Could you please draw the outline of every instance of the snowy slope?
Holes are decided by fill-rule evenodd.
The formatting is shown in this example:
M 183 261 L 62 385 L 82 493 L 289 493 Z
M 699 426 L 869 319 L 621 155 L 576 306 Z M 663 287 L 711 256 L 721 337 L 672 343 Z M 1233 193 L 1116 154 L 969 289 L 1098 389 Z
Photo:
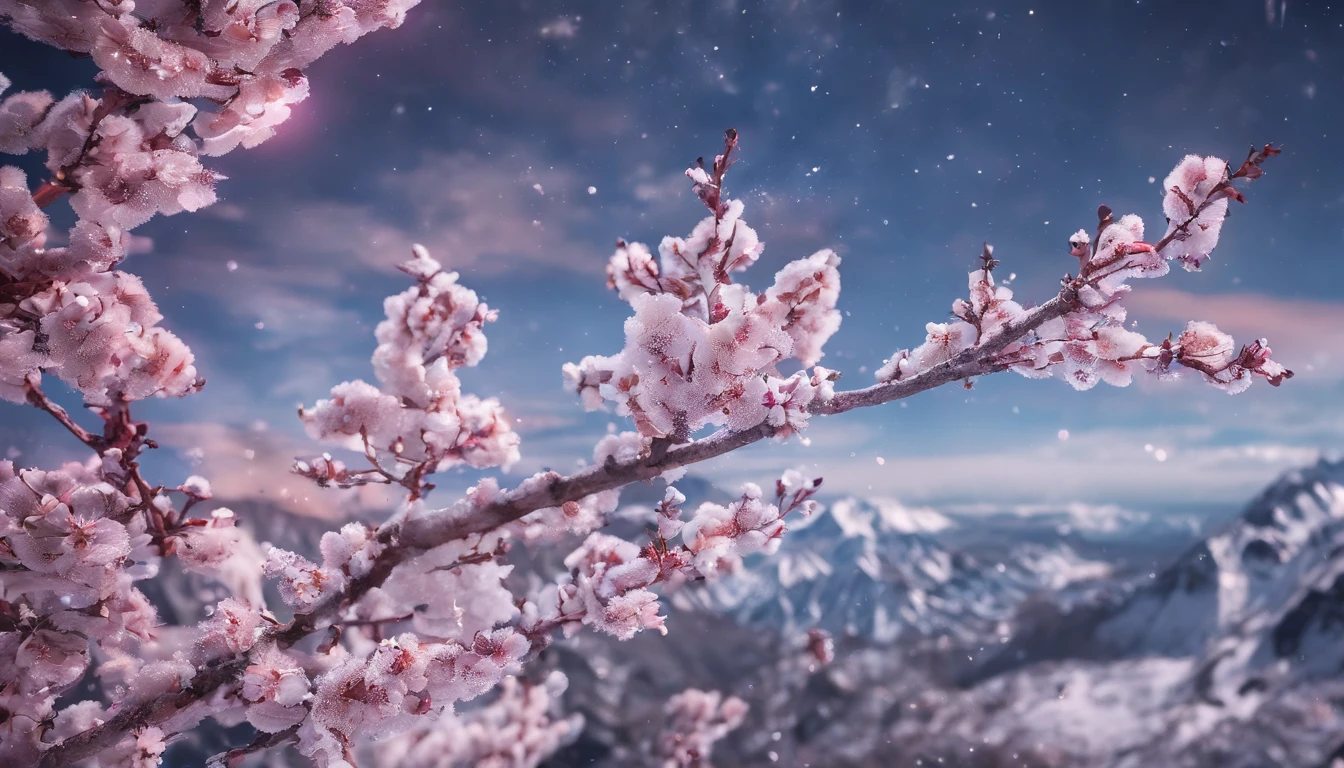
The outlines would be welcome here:
M 1344 462 L 1322 461 L 1312 467 L 1286 474 L 1255 499 L 1230 527 L 1198 544 L 1148 583 L 1117 600 L 1040 620 L 965 681 L 968 688 L 949 697 L 920 731 L 902 734 L 929 754 L 941 754 L 977 738 L 1009 750 L 1054 745 L 1057 765 L 1136 766 L 1326 766 L 1344 741 L 1344 711 L 1334 704 L 1344 692 Z

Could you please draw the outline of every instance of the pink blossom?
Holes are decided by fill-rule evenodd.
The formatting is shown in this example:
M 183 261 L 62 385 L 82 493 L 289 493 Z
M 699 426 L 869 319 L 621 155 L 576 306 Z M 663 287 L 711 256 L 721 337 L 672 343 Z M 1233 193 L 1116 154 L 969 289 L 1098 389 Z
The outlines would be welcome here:
M 290 117 L 291 105 L 307 99 L 309 91 L 307 78 L 295 68 L 278 73 L 267 73 L 244 79 L 238 88 L 237 95 L 219 112 L 202 114 L 193 125 L 193 130 L 202 141 L 201 154 L 213 156 L 226 154 L 239 146 L 251 149 L 275 135 L 276 128 Z
M 381 745 L 375 757 L 375 764 L 382 767 L 434 768 L 448 764 L 457 764 L 496 768 L 536 766 L 577 736 L 584 720 L 580 714 L 561 718 L 556 711 L 567 682 L 562 672 L 552 671 L 542 684 L 522 682 L 516 677 L 505 677 L 500 684 L 498 697 L 485 707 L 459 714 L 444 713 L 437 719 L 421 718 L 406 732 Z
M 927 337 L 925 342 L 910 352 L 910 363 L 909 370 L 913 373 L 922 372 L 951 359 L 977 342 L 978 334 L 974 326 L 963 321 L 948 323 L 928 323 L 926 327 Z
M 234 598 L 226 598 L 216 606 L 213 614 L 202 623 L 202 645 L 209 651 L 237 654 L 249 650 L 254 644 L 261 619 L 259 611 L 254 606 Z
M 241 697 L 249 703 L 246 713 L 247 721 L 259 730 L 272 733 L 285 730 L 298 724 L 306 718 L 308 710 L 301 706 L 310 697 L 310 682 L 304 671 L 292 657 L 272 646 L 266 646 L 253 656 L 255 662 L 247 667 L 242 677 Z
M 54 101 L 50 94 L 44 91 L 14 93 L 0 102 L 0 153 L 11 154 L 23 154 L 33 147 L 37 128 Z M 0 78 L 0 85 L 7 86 L 7 82 Z M 6 87 L 0 87 L 0 94 L 4 93 Z
M 225 507 L 213 510 L 208 520 L 191 520 L 196 525 L 189 525 L 176 539 L 175 553 L 189 570 L 209 575 L 217 574 L 220 568 L 239 548 L 246 533 L 235 527 L 236 518 L 233 512 Z
M 307 698 L 310 688 L 307 676 L 299 663 L 288 654 L 269 644 L 253 655 L 255 662 L 247 668 L 242 679 L 241 696 L 249 702 L 272 702 L 283 707 L 292 707 L 301 703 Z
M 836 307 L 840 292 L 839 258 L 833 251 L 823 250 L 807 258 L 791 262 L 776 275 L 774 284 L 766 293 L 760 311 L 775 318 L 794 341 L 789 353 L 805 366 L 812 366 L 823 357 L 822 347 L 839 328 L 842 317 Z
M 777 551 L 781 537 L 786 529 L 778 508 L 763 501 L 761 490 L 757 485 L 747 483 L 739 500 L 725 507 L 711 503 L 702 504 L 682 530 L 681 534 L 689 550 L 694 554 L 696 566 L 703 572 L 710 573 L 721 570 L 731 571 L 739 567 L 742 557 L 759 552 L 769 554 Z
M 365 438 L 375 448 L 386 449 L 403 433 L 402 408 L 400 400 L 362 381 L 357 380 L 340 384 L 332 388 L 330 399 L 319 400 L 311 410 L 301 408 L 300 417 L 312 438 L 363 451 Z
M 283 600 L 289 605 L 300 611 L 310 610 L 326 596 L 338 592 L 346 581 L 342 574 L 322 567 L 292 552 L 273 547 L 267 553 L 265 572 L 267 577 L 277 579 L 277 585 Z
M 1219 158 L 1187 155 L 1163 181 L 1164 192 L 1163 209 L 1168 221 L 1167 236 L 1174 238 L 1164 251 L 1166 257 L 1178 259 L 1187 270 L 1197 270 L 1217 244 L 1228 205 L 1228 198 L 1221 191 L 1221 185 L 1228 181 L 1228 164 Z
M 615 289 L 622 300 L 630 302 L 637 296 L 646 293 L 657 293 L 662 291 L 662 284 L 659 278 L 659 267 L 646 246 L 640 243 L 626 243 L 622 240 L 610 260 L 607 270 L 609 286 Z
M 1234 341 L 1232 337 L 1218 330 L 1215 325 L 1205 322 L 1191 321 L 1178 339 L 1180 350 L 1179 355 L 1181 359 L 1215 371 L 1224 369 L 1234 358 Z
M 724 698 L 721 693 L 690 688 L 669 698 L 665 710 L 668 720 L 657 743 L 658 754 L 664 758 L 662 765 L 666 768 L 688 768 L 707 764 L 714 744 L 740 725 L 749 709 L 746 703 L 735 697 Z
M 23 676 L 31 681 L 55 687 L 65 686 L 75 682 L 82 676 L 88 663 L 88 639 L 79 635 L 47 629 L 39 629 L 22 640 L 13 656 L 14 663 L 23 670 Z

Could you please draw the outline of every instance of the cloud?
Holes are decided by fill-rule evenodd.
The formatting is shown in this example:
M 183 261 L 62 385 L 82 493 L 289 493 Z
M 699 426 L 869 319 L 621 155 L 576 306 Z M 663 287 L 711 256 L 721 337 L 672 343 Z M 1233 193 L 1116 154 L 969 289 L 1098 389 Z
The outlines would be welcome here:
M 324 489 L 289 472 L 295 458 L 315 456 L 321 452 L 313 444 L 282 431 L 236 427 L 213 423 L 155 424 L 154 434 L 162 445 L 176 449 L 185 456 L 195 456 L 198 472 L 209 479 L 216 498 L 225 503 L 246 500 L 264 502 L 295 514 L 333 520 L 346 519 L 371 510 L 386 511 L 394 508 L 398 497 L 383 486 L 369 486 L 350 490 Z
M 555 167 L 529 147 L 514 145 L 506 152 L 484 156 L 464 151 L 451 154 L 427 153 L 413 170 L 385 173 L 379 183 L 389 194 L 402 197 L 412 217 L 409 234 L 453 266 L 488 272 L 508 271 L 523 263 L 535 263 L 565 270 L 598 271 L 604 266 L 607 253 L 592 251 L 590 230 L 596 222 L 596 210 L 586 189 L 591 183 L 572 168 Z
M 581 16 L 570 17 L 561 16 L 542 26 L 539 31 L 539 35 L 544 38 L 569 40 L 575 38 L 579 31 L 579 23 L 583 20 Z
M 1058 505 L 1071 503 L 1114 504 L 1152 508 L 1168 501 L 1187 502 L 1191 500 L 1240 504 L 1283 470 L 1314 462 L 1323 452 L 1315 446 L 1252 438 L 1238 444 L 1220 444 L 1220 435 L 1206 425 L 1147 428 L 1108 428 L 1074 432 L 1067 440 L 1006 435 L 980 440 L 969 446 L 931 449 L 916 435 L 886 436 L 854 414 L 814 420 L 807 433 L 812 445 L 762 443 L 692 469 L 728 489 L 745 482 L 767 483 L 785 468 L 794 467 L 811 476 L 822 476 L 827 494 L 892 497 L 907 503 L 933 504 L 970 503 Z
M 529 144 L 505 142 L 488 152 L 425 152 L 412 167 L 381 172 L 373 179 L 373 192 L 357 203 L 317 195 L 280 204 L 272 201 L 233 206 L 224 240 L 201 256 L 195 248 L 187 258 L 222 263 L 229 259 L 276 264 L 271 276 L 278 285 L 330 284 L 335 277 L 349 279 L 354 269 L 393 274 L 416 242 L 424 245 L 448 267 L 491 276 L 535 265 L 562 271 L 601 274 L 609 250 L 596 244 L 615 241 L 617 224 L 625 219 L 609 211 L 599 216 L 600 202 L 586 191 L 595 181 L 574 168 L 554 164 Z

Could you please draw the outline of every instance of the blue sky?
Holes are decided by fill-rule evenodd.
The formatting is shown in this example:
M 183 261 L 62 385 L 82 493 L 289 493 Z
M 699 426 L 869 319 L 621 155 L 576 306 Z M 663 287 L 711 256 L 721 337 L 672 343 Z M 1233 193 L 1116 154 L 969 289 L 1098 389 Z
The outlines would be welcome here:
M 312 450 L 292 413 L 342 379 L 371 376 L 367 360 L 383 296 L 405 285 L 393 268 L 411 242 L 423 242 L 500 311 L 485 363 L 465 376 L 469 390 L 500 396 L 519 420 L 525 460 L 513 474 L 573 466 L 617 417 L 587 414 L 559 388 L 561 363 L 618 350 L 627 307 L 604 288 L 603 267 L 617 237 L 655 244 L 665 234 L 686 234 L 703 213 L 680 172 L 698 155 L 713 155 L 729 125 L 742 132 L 742 158 L 728 179 L 767 248 L 746 282 L 763 286 L 784 262 L 832 246 L 842 255 L 844 322 L 823 360 L 856 387 L 896 348 L 921 342 L 924 323 L 944 319 L 985 241 L 992 242 L 1021 299 L 1044 301 L 1071 263 L 1065 242 L 1103 203 L 1161 225 L 1159 181 L 1186 152 L 1240 157 L 1252 143 L 1271 141 L 1286 148 L 1231 216 L 1215 258 L 1203 271 L 1137 284 L 1131 314 L 1151 338 L 1198 318 L 1215 321 L 1244 340 L 1263 334 L 1298 376 L 1278 392 L 1260 384 L 1235 399 L 1191 381 L 1076 393 L 1063 384 L 1002 375 L 871 411 L 814 421 L 810 445 L 761 445 L 703 468 L 715 480 L 769 482 L 781 469 L 799 465 L 826 477 L 828 491 L 881 494 L 921 503 L 1113 502 L 1144 508 L 1243 500 L 1280 469 L 1344 445 L 1344 286 L 1340 114 L 1344 74 L 1344 9 L 1292 2 L 1271 19 L 1261 1 L 925 3 L 791 2 L 494 4 L 426 1 L 403 27 L 334 51 L 309 70 L 313 92 L 276 139 L 219 160 L 221 203 L 203 213 L 157 219 L 139 230 L 155 247 L 125 265 L 145 278 L 172 327 L 192 344 L 209 385 L 189 400 L 152 402 L 142 409 L 163 438 L 162 472 L 181 473 L 186 448 L 203 448 L 205 467 L 228 494 L 275 496 L 277 483 L 292 489 L 286 502 L 311 510 L 335 503 L 282 478 L 289 457 Z M 19 88 L 63 90 L 89 84 L 91 65 L 4 33 L 0 68 Z M 0 442 L 35 462 L 74 455 L 74 447 L 33 412 L 7 405 L 0 413 Z

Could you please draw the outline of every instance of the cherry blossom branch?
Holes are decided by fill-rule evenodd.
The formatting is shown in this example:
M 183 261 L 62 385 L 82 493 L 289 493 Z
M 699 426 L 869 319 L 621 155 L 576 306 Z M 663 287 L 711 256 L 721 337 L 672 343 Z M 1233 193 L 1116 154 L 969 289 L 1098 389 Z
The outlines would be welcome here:
M 37 768 L 64 768 L 110 748 L 127 735 L 142 727 L 161 723 L 190 706 L 203 700 L 220 687 L 238 681 L 247 665 L 248 658 L 243 655 L 200 667 L 188 686 L 179 691 L 167 693 L 121 709 L 112 717 L 101 724 L 65 739 L 43 752 Z
M 169 489 L 161 485 L 151 485 L 145 477 L 137 459 L 144 448 L 154 448 L 158 445 L 147 437 L 147 425 L 132 419 L 128 402 L 93 408 L 104 421 L 104 434 L 98 435 L 79 425 L 65 409 L 50 399 L 38 383 L 30 379 L 23 384 L 27 403 L 50 415 L 77 439 L 106 461 L 114 461 L 117 473 L 124 477 L 120 490 L 136 502 L 117 518 L 124 523 L 139 513 L 144 513 L 153 544 L 163 553 L 170 554 L 172 548 L 171 537 L 192 526 L 203 524 L 203 520 L 188 517 L 189 510 L 202 499 L 186 487 L 177 489 L 187 493 L 187 498 L 181 510 L 161 510 L 154 505 L 154 499 Z
M 951 383 L 1011 369 L 1033 377 L 1058 373 L 1079 390 L 1104 380 L 1122 387 L 1136 368 L 1166 375 L 1172 365 L 1184 365 L 1231 392 L 1249 385 L 1252 372 L 1277 385 L 1290 375 L 1258 340 L 1233 356 L 1231 339 L 1207 323 L 1190 323 L 1178 339 L 1155 344 L 1123 328 L 1125 279 L 1165 275 L 1169 259 L 1195 269 L 1216 243 L 1229 199 L 1242 200 L 1230 181 L 1255 178 L 1272 148 L 1254 151 L 1236 173 L 1216 158 L 1186 157 L 1164 184 L 1168 231 L 1156 245 L 1145 243 L 1141 219 L 1099 208 L 1096 240 L 1081 230 L 1070 241 L 1079 276 L 1064 276 L 1058 295 L 1036 308 L 1023 308 L 991 276 L 997 262 L 986 245 L 979 269 L 970 273 L 970 298 L 952 305 L 957 322 L 929 325 L 926 343 L 891 357 L 872 387 L 835 393 L 835 373 L 815 365 L 840 322 L 838 255 L 826 250 L 790 264 L 758 295 L 731 278 L 758 258 L 761 242 L 741 218 L 742 202 L 723 198 L 723 180 L 738 138 L 731 130 L 710 174 L 700 162 L 687 173 L 711 213 L 686 240 L 668 237 L 660 246 L 661 270 L 644 245 L 621 243 L 610 264 L 611 284 L 634 308 L 623 353 L 565 367 L 566 384 L 592 409 L 610 402 L 640 430 L 602 438 L 591 467 L 568 477 L 542 472 L 505 493 L 486 480 L 448 510 L 425 511 L 426 476 L 461 463 L 481 469 L 515 462 L 518 441 L 497 401 L 464 394 L 454 369 L 477 364 L 486 349 L 483 328 L 496 314 L 419 247 L 404 268 L 417 284 L 387 301 L 372 365 L 381 385 L 344 381 L 302 418 L 313 437 L 364 451 L 372 469 L 351 473 L 327 455 L 295 470 L 325 485 L 383 482 L 405 486 L 411 497 L 398 515 L 375 531 L 354 523 L 321 538 L 322 565 L 272 547 L 264 567 L 296 614 L 288 624 L 258 625 L 267 615 L 238 600 L 222 601 L 206 633 L 207 646 L 228 652 L 182 672 L 166 693 L 123 700 L 108 720 L 46 750 L 41 765 L 66 764 L 171 723 L 185 709 L 241 697 L 249 713 L 277 731 L 301 719 L 300 750 L 320 761 L 347 758 L 352 745 L 386 715 L 363 711 L 395 688 L 412 716 L 477 695 L 558 630 L 574 631 L 581 623 L 624 639 L 645 628 L 663 628 L 652 585 L 725 572 L 750 553 L 774 551 L 788 511 L 806 505 L 815 488 L 786 475 L 771 506 L 754 485 L 729 507 L 706 503 L 683 525 L 674 488 L 659 508 L 659 532 L 647 548 L 593 531 L 617 503 L 616 489 L 682 469 L 767 438 L 785 439 L 805 428 L 809 418 L 883 404 Z M 516 603 L 491 561 L 508 551 L 508 537 L 550 527 L 591 534 L 564 562 L 570 571 L 535 598 Z M 296 643 L 325 628 L 331 632 L 318 654 L 334 649 L 344 626 L 382 625 L 408 618 L 450 622 L 437 644 L 407 634 L 382 642 L 368 658 L 352 657 L 310 684 L 302 669 L 288 670 Z M 121 398 L 99 411 L 107 424 L 103 440 L 129 463 L 148 442 Z M 489 614 L 400 597 L 398 592 L 471 583 Z M 422 663 L 450 676 L 482 664 L 475 691 L 405 673 Z M 285 673 L 290 681 L 285 697 L 257 689 L 256 678 Z M 775 365 L 792 358 L 806 370 L 783 379 Z M 373 589 L 382 587 L 380 605 L 358 605 Z M 162 491 L 135 484 L 141 503 Z M 708 425 L 723 427 L 703 440 L 690 439 Z
M 575 502 L 594 494 L 653 479 L 668 472 L 717 457 L 776 435 L 777 428 L 764 422 L 751 429 L 733 432 L 726 429 L 704 439 L 623 461 L 613 460 L 565 477 L 553 472 L 535 477 L 491 501 L 460 514 L 446 511 L 383 526 L 376 537 L 385 547 L 367 576 L 352 581 L 347 593 L 334 595 L 309 613 L 298 615 L 289 627 L 278 633 L 283 642 L 294 642 L 317 628 L 323 621 L 382 583 L 395 567 L 422 551 L 499 528 L 538 510 Z M 996 337 L 914 377 L 883 383 L 863 389 L 835 393 L 835 397 L 812 406 L 813 413 L 831 415 L 903 399 L 946 384 L 1001 370 L 1002 366 L 991 362 L 992 356 L 1050 320 L 1064 315 L 1070 305 L 1058 296 L 1002 329 Z
M 532 512 L 658 476 L 675 469 L 705 461 L 773 436 L 777 429 L 764 423 L 752 429 L 736 432 L 722 431 L 705 439 L 668 449 L 657 457 L 650 455 L 627 461 L 612 461 L 566 477 L 551 473 L 525 483 L 489 503 L 461 515 L 441 514 L 383 526 L 376 537 L 386 546 L 367 575 L 352 581 L 347 589 L 331 596 L 310 612 L 299 614 L 288 624 L 266 630 L 264 639 L 286 647 L 321 629 L 346 606 L 355 603 L 370 590 L 383 584 L 394 568 L 427 549 L 501 527 Z M 214 664 L 196 675 L 187 689 L 124 710 L 103 724 L 64 741 L 44 753 L 41 768 L 55 768 L 90 756 L 117 742 L 136 727 L 158 724 L 192 703 L 208 697 L 216 688 L 233 683 L 247 664 L 246 654 Z M 911 378 L 838 394 L 815 409 L 818 414 L 836 414 L 908 397 L 948 383 L 990 372 L 990 367 L 982 360 L 1050 319 L 1061 315 L 1068 306 L 1058 297 L 1032 312 L 1014 329 L 1006 329 L 999 338 Z
M 52 177 L 33 192 L 33 201 L 40 209 L 49 206 L 65 194 L 77 192 L 80 188 L 79 171 L 89 164 L 90 153 L 99 143 L 98 128 L 108 116 L 150 101 L 148 97 L 131 94 L 109 83 L 103 88 L 102 96 L 91 116 L 88 134 L 75 158 L 63 165 L 53 173 Z
M 781 434 L 780 426 L 765 420 L 746 430 L 724 429 L 702 440 L 678 444 L 664 438 L 654 439 L 648 452 L 623 460 L 614 458 L 567 477 L 554 473 L 541 474 L 484 503 L 410 517 L 383 525 L 375 535 L 380 550 L 368 572 L 320 600 L 311 610 L 297 614 L 289 624 L 264 630 L 261 642 L 270 641 L 287 647 L 330 624 L 340 624 L 339 613 L 387 580 L 397 566 L 434 547 L 500 528 L 539 510 L 561 506 L 635 482 L 647 480 Z M 1114 249 L 1115 257 L 1081 264 L 1079 277 L 1066 277 L 1058 295 L 1039 307 L 1022 311 L 971 346 L 911 376 L 884 381 L 866 388 L 835 393 L 805 406 L 812 415 L 832 415 L 902 399 L 950 383 L 1008 369 L 1012 364 L 997 356 L 1011 345 L 1030 337 L 1034 331 L 1085 306 L 1082 296 L 1116 274 L 1115 269 L 1129 254 L 1158 251 L 1154 246 L 1139 243 Z M 61 760 L 81 759 L 119 740 L 132 727 L 161 722 L 180 708 L 209 695 L 219 686 L 231 684 L 247 662 L 245 655 L 216 664 L 193 679 L 190 689 L 143 704 L 56 746 L 43 757 L 43 766 L 59 766 Z M 533 633 L 555 629 L 574 617 L 563 615 L 546 619 L 532 627 Z M 1108 208 L 1098 212 L 1103 231 L 1111 225 Z M 994 266 L 988 257 L 983 267 L 986 274 Z M 1174 231 L 1184 231 L 1188 224 L 1178 224 Z M 1162 246 L 1179 239 L 1168 236 Z M 1189 366 L 1200 369 L 1198 360 Z

